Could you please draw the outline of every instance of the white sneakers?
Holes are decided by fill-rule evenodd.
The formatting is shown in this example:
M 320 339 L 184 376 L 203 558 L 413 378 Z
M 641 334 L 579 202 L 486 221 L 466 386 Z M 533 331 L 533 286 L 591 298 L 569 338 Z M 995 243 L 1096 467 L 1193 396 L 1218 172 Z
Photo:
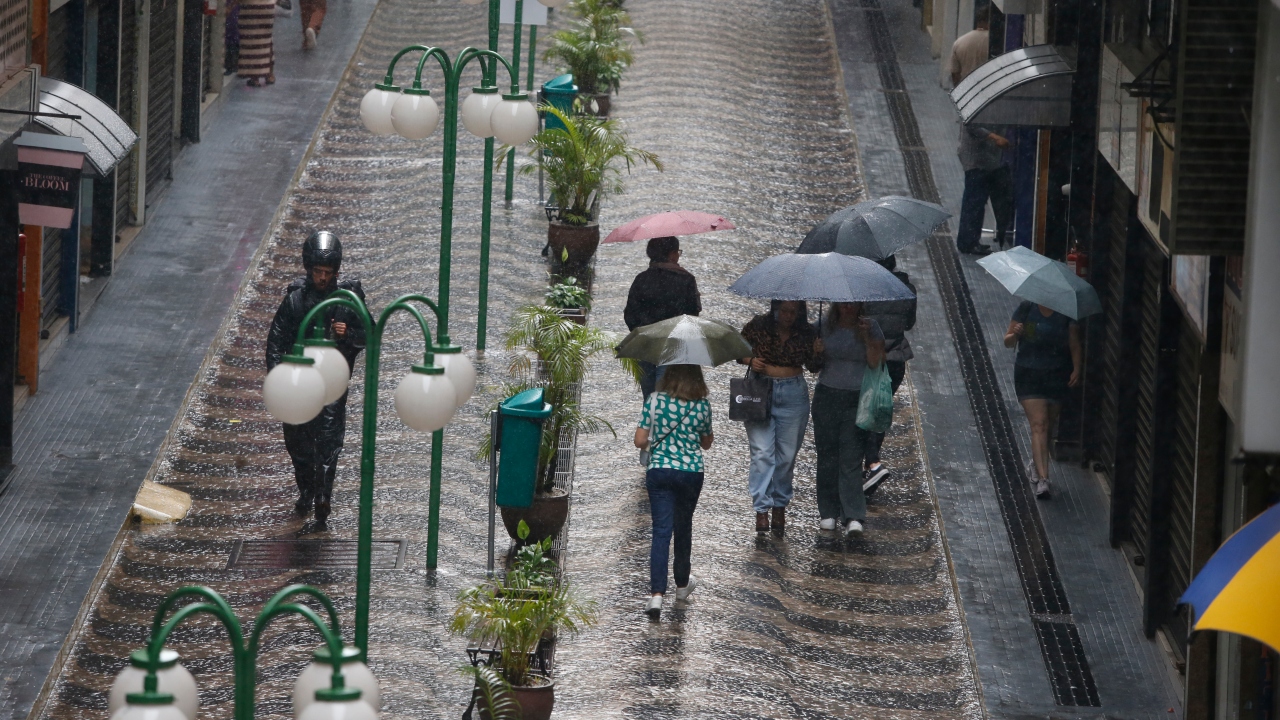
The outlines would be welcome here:
M 663 595 L 651 595 L 647 602 L 645 612 L 652 621 L 657 621 L 660 617 L 662 607 Z
M 850 520 L 846 527 L 846 533 L 848 537 L 858 537 L 862 535 L 863 531 L 863 526 L 861 522 L 857 520 Z
M 837 521 L 835 518 L 825 518 L 820 520 L 820 529 L 826 531 L 832 531 L 836 529 Z
M 676 588 L 674 593 L 676 602 L 682 602 L 687 601 L 688 597 L 696 588 L 698 583 L 696 578 L 694 576 L 690 576 L 687 585 L 682 588 Z
M 317 38 L 315 30 L 309 27 L 304 30 L 304 37 L 303 48 L 306 50 L 310 50 L 316 48 L 317 44 Z
M 1039 477 L 1033 460 L 1029 460 L 1026 468 L 1028 477 L 1032 485 L 1034 494 L 1038 498 L 1044 498 L 1048 496 L 1050 492 L 1050 485 L 1048 479 Z

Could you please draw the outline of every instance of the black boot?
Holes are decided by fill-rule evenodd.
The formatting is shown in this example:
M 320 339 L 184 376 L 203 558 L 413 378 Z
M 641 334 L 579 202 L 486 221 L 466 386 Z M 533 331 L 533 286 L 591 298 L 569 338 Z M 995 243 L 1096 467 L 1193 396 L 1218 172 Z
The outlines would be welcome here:
M 316 500 L 315 505 L 315 517 L 317 526 L 324 526 L 330 513 L 331 507 L 329 497 L 325 496 Z
M 296 514 L 304 517 L 309 513 L 314 500 L 309 494 L 303 493 L 295 503 L 294 508 Z

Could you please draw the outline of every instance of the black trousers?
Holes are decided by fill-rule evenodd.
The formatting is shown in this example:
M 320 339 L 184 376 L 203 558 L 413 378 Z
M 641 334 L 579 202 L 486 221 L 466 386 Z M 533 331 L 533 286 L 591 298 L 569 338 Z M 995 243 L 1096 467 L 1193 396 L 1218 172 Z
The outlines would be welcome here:
M 343 446 L 345 434 L 346 393 L 342 398 L 324 407 L 319 416 L 307 423 L 298 425 L 284 424 L 283 431 L 286 448 L 290 455 L 295 471 L 295 480 L 302 500 L 328 501 L 331 496 L 339 457 Z
M 965 183 L 956 239 L 957 248 L 962 252 L 974 250 L 980 243 L 986 205 L 989 198 L 996 220 L 996 243 L 1003 246 L 1008 231 L 1012 228 L 1014 217 L 1014 206 L 1013 187 L 1010 168 L 1006 165 L 992 170 L 973 169 L 965 172 Z
M 885 437 L 885 433 L 869 433 L 869 438 L 866 446 L 864 466 L 869 466 L 880 461 L 880 450 Z M 886 360 L 886 368 L 890 376 L 892 388 L 895 395 L 905 377 L 906 361 L 890 361 Z

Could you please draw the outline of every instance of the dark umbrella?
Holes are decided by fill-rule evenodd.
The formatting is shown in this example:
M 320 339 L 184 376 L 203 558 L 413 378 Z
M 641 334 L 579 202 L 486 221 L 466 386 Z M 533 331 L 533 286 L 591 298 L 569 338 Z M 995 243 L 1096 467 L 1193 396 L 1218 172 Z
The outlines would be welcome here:
M 736 294 L 749 297 L 784 300 L 843 302 L 873 302 L 911 299 L 915 297 L 909 288 L 890 272 L 872 260 L 838 253 L 798 254 L 789 253 L 768 258 L 738 279 L 728 290 Z
M 951 215 L 942 206 L 912 198 L 899 196 L 887 196 L 874 200 L 866 201 L 835 212 L 811 230 L 797 249 L 796 253 L 809 254 L 835 252 L 878 260 L 886 258 L 906 246 L 924 240 Z

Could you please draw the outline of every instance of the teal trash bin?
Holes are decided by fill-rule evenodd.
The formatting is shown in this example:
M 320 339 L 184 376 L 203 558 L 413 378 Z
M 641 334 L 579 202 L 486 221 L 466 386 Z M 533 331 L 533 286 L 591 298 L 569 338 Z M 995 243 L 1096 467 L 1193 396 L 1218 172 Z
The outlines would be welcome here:
M 552 406 L 544 402 L 544 389 L 534 388 L 505 399 L 499 406 L 500 422 L 499 461 L 496 505 L 504 507 L 528 507 L 532 504 L 537 478 L 538 456 L 542 438 L 543 423 L 552 414 Z
M 578 91 L 572 74 L 565 74 L 552 79 L 542 85 L 543 96 L 547 103 L 555 107 L 566 115 L 572 114 L 573 108 L 573 103 Z M 564 128 L 564 124 L 552 114 L 547 113 L 545 117 L 545 129 Z

